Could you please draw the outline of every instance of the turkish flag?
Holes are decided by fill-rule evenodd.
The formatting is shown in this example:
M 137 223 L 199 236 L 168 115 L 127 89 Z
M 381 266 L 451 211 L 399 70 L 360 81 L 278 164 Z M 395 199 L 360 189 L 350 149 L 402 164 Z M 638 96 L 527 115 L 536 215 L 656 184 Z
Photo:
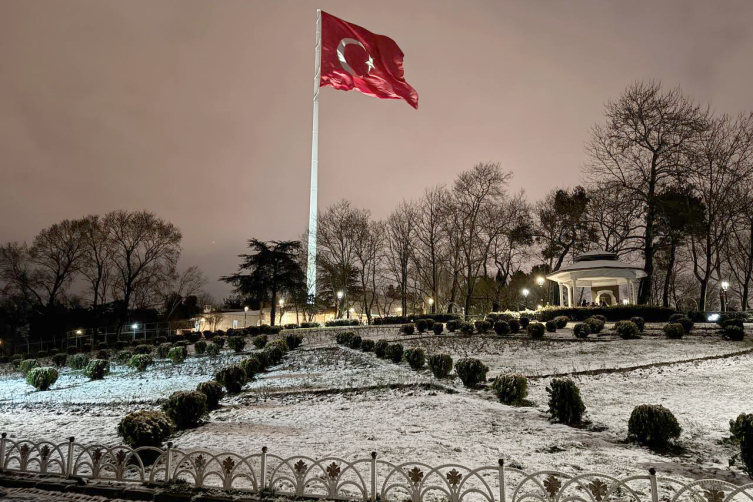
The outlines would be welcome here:
M 330 86 L 340 90 L 349 90 L 356 89 L 362 93 L 382 99 L 403 99 L 416 109 L 418 108 L 418 94 L 403 78 L 403 53 L 393 40 L 385 36 L 374 34 L 363 28 L 321 11 L 321 73 L 320 86 Z

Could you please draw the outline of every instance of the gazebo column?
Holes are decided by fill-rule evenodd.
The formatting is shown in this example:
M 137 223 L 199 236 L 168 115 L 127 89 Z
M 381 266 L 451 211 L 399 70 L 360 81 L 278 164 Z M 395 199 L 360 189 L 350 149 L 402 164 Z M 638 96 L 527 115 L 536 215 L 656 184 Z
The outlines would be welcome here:
M 569 307 L 572 308 L 574 304 L 575 299 L 574 296 L 576 284 L 576 281 L 573 279 L 571 282 L 571 286 L 569 287 L 568 304 Z

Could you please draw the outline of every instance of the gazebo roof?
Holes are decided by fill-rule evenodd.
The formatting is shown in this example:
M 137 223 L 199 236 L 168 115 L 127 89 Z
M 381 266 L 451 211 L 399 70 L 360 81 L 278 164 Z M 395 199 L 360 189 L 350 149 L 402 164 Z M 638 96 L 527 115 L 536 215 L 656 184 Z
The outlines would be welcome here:
M 562 267 L 546 276 L 547 279 L 557 282 L 574 278 L 581 280 L 604 280 L 608 278 L 626 278 L 635 279 L 643 277 L 646 275 L 642 267 L 619 261 L 616 254 L 602 250 L 595 250 L 575 256 L 573 263 Z

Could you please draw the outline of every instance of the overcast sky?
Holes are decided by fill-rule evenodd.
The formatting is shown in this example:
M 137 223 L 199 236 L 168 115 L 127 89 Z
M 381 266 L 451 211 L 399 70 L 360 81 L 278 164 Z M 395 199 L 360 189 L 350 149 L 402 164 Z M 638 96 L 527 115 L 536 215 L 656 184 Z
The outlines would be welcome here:
M 228 290 L 215 278 L 235 270 L 247 238 L 292 239 L 304 232 L 308 212 L 315 12 L 317 8 L 394 39 L 405 53 L 405 78 L 419 93 L 418 111 L 401 101 L 382 101 L 359 94 L 324 88 L 320 96 L 319 209 L 345 197 L 383 219 L 401 199 L 418 197 L 426 186 L 447 183 L 478 161 L 498 161 L 514 174 L 512 189 L 524 188 L 532 201 L 556 187 L 577 185 L 590 125 L 602 119 L 603 104 L 634 80 L 661 79 L 666 86 L 681 85 L 687 93 L 727 114 L 753 109 L 753 2 L 590 1 L 586 2 L 387 0 L 377 2 L 326 0 L 0 0 L 0 241 L 31 239 L 38 230 L 59 220 L 118 209 L 150 210 L 178 225 L 184 233 L 182 267 L 198 263 L 210 279 L 208 290 L 221 299 Z

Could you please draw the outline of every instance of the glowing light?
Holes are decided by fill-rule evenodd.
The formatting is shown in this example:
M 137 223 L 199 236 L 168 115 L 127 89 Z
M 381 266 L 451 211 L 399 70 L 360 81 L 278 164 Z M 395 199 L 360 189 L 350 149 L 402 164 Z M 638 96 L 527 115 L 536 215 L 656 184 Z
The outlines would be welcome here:
M 628 305 L 629 303 L 630 302 L 626 299 L 623 299 L 622 303 L 625 305 Z
M 356 312 L 354 311 L 356 310 L 352 307 L 348 310 L 352 313 Z
M 727 281 L 723 281 L 721 284 L 722 289 L 726 292 L 729 288 L 729 282 Z
M 521 294 L 522 292 L 523 296 L 527 297 L 529 294 L 530 293 L 528 289 L 524 288 L 523 290 L 522 288 Z
M 280 299 L 279 301 L 279 305 L 282 307 L 284 304 L 284 299 Z
M 245 312 L 248 312 L 249 308 L 248 306 L 245 306 L 244 309 Z
M 720 318 L 720 314 L 714 313 L 715 314 L 710 314 L 707 316 L 707 320 L 710 322 L 715 322 L 719 320 Z
M 544 307 L 540 304 L 538 305 L 537 306 L 537 310 L 540 310 Z
M 428 298 L 428 301 L 429 305 L 433 305 L 434 301 L 433 298 Z
M 536 279 L 536 281 L 539 286 L 543 286 L 545 281 L 545 278 L 542 276 L 538 276 Z
M 138 329 L 139 325 L 135 323 L 132 325 L 132 329 L 134 330 Z
M 78 335 L 80 335 L 84 332 L 83 331 L 79 329 L 78 331 L 77 329 L 75 333 Z
M 344 295 L 343 291 L 338 291 L 336 294 L 338 299 L 342 299 Z

